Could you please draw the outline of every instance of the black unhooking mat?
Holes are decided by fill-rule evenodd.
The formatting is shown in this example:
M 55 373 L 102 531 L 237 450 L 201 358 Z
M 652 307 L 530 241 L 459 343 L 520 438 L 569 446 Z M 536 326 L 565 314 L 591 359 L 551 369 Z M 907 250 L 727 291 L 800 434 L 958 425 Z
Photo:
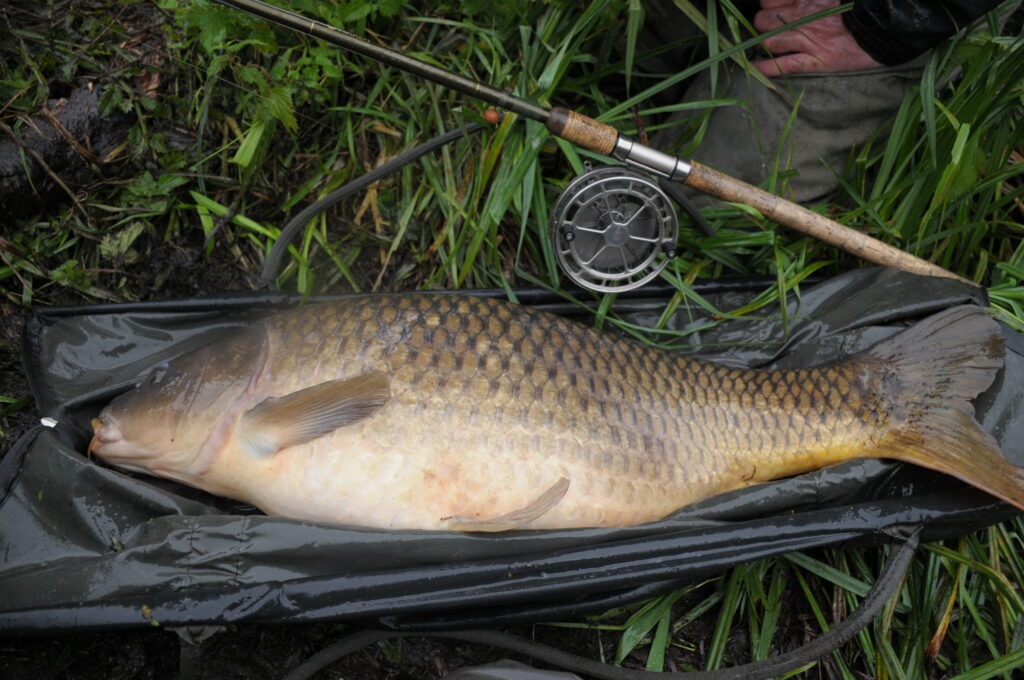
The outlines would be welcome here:
M 88 423 L 109 400 L 158 363 L 296 301 L 280 294 L 199 300 L 38 310 L 25 328 L 24 364 L 39 411 L 48 424 L 29 432 L 0 462 L 0 632 L 25 633 L 138 626 L 365 619 L 383 627 L 403 630 L 459 628 L 562 619 L 655 595 L 746 561 L 817 546 L 879 543 L 919 526 L 924 540 L 961 534 L 1011 517 L 1018 511 L 950 477 L 887 460 L 857 460 L 812 473 L 730 493 L 684 508 L 668 519 L 638 527 L 474 535 L 433 532 L 388 532 L 327 526 L 264 516 L 250 508 L 164 480 L 120 473 L 84 456 Z M 757 318 L 715 323 L 704 309 L 679 306 L 669 328 L 701 328 L 681 351 L 737 366 L 788 367 L 821 365 L 874 344 L 914 320 L 960 303 L 985 303 L 981 291 L 951 280 L 921 277 L 884 269 L 862 269 L 813 285 L 789 300 L 785 324 L 779 306 L 765 308 Z M 1008 350 L 1006 367 L 976 403 L 979 420 L 1014 462 L 1024 465 L 1024 338 L 1004 327 Z M 732 310 L 764 289 L 765 282 L 725 281 L 696 287 L 717 309 Z M 659 299 L 647 293 L 617 302 L 614 312 L 634 324 L 653 325 L 663 312 L 669 293 Z M 586 316 L 585 310 L 543 291 L 517 291 L 519 301 L 568 315 Z

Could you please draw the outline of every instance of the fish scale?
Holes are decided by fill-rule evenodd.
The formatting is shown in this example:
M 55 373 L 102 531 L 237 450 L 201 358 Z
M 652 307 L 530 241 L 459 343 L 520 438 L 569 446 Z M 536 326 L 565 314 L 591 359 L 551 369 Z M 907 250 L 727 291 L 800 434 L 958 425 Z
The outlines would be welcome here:
M 742 370 L 684 357 L 518 305 L 468 296 L 424 294 L 356 298 L 282 312 L 218 348 L 174 361 L 172 387 L 151 385 L 101 413 L 93 444 L 97 453 L 117 464 L 134 443 L 136 460 L 158 458 L 156 435 L 141 434 L 140 412 L 171 411 L 182 450 L 194 429 L 195 453 L 169 452 L 155 471 L 253 504 L 267 512 L 305 519 L 386 528 L 489 530 L 627 525 L 658 519 L 687 504 L 721 492 L 861 456 L 893 456 L 959 475 L 1015 503 L 1024 484 L 973 420 L 968 400 L 987 386 L 1002 360 L 996 325 L 979 310 L 949 311 L 954 320 L 930 319 L 878 347 L 830 367 L 778 371 Z M 218 405 L 208 413 L 187 411 L 172 391 L 213 389 L 202 376 L 218 372 L 216 357 L 235 356 L 236 381 L 220 380 L 216 396 L 203 396 L 197 403 Z M 949 449 L 951 441 L 1003 472 L 978 475 L 976 463 Z
M 595 478 L 594 486 L 613 489 L 623 470 L 632 470 L 641 476 L 648 493 L 664 505 L 650 510 L 651 518 L 666 514 L 688 499 L 684 488 L 694 481 L 684 474 L 686 461 L 696 457 L 705 464 L 700 481 L 709 485 L 738 486 L 752 476 L 737 459 L 749 448 L 794 444 L 810 434 L 817 443 L 821 431 L 797 427 L 792 417 L 775 419 L 774 426 L 749 429 L 788 433 L 781 441 L 764 440 L 742 445 L 739 434 L 745 414 L 742 401 L 770 403 L 761 389 L 772 380 L 743 380 L 739 371 L 681 358 L 666 362 L 659 351 L 523 309 L 472 298 L 414 296 L 396 299 L 394 307 L 368 299 L 353 305 L 347 314 L 319 315 L 314 307 L 296 314 L 312 318 L 290 320 L 283 316 L 278 327 L 286 345 L 296 342 L 295 362 L 316 361 L 323 349 L 293 336 L 350 337 L 335 356 L 344 356 L 354 364 L 342 374 L 380 368 L 394 376 L 391 390 L 433 391 L 436 400 L 471 399 L 473 404 L 461 414 L 460 427 L 480 430 L 474 436 L 483 441 L 519 426 L 529 434 L 546 431 L 578 433 L 575 437 L 556 438 L 558 453 Z M 823 393 L 799 389 L 811 378 L 805 370 L 785 375 L 787 390 L 779 406 L 799 413 L 812 397 L 823 402 Z M 543 435 L 512 434 L 515 444 L 529 451 L 545 450 Z M 482 509 L 446 508 L 444 514 L 480 514 Z M 432 402 L 420 397 L 416 404 L 420 419 Z M 503 511 L 528 503 L 522 495 L 506 503 Z M 463 354 L 471 346 L 478 350 L 469 366 Z M 549 485 L 566 469 L 552 470 Z M 398 319 L 410 333 L 393 328 Z M 666 417 L 681 409 L 683 418 Z M 697 455 L 688 443 L 699 443 Z M 402 351 L 403 342 L 416 349 Z M 287 383 L 282 390 L 301 387 Z M 577 475 L 576 486 L 587 483 Z M 526 406 L 517 402 L 526 395 Z

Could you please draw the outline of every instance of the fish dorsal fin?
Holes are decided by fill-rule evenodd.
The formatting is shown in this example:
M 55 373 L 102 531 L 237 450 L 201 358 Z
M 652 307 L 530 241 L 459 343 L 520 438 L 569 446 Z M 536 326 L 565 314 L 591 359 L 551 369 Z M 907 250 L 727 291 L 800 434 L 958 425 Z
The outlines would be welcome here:
M 389 397 L 389 380 L 382 372 L 372 371 L 354 377 L 321 383 L 280 397 L 268 398 L 242 415 L 237 429 L 241 445 L 247 451 L 255 455 L 267 456 L 287 447 L 298 445 L 320 437 L 340 427 L 351 424 L 372 415 L 384 405 Z
M 524 507 L 497 517 L 489 518 L 450 517 L 445 519 L 445 527 L 449 530 L 459 532 L 500 532 L 512 530 L 522 526 L 539 517 L 556 505 L 563 498 L 569 487 L 569 480 L 563 477 L 536 499 Z

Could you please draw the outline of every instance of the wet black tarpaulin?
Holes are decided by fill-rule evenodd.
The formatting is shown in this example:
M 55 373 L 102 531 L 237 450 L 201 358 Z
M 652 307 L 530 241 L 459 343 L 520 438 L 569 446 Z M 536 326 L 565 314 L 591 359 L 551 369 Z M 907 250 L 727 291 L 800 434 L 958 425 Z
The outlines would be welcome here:
M 10 454 L 0 462 L 11 488 L 0 503 L 0 631 L 24 633 L 136 626 L 369 619 L 391 628 L 448 628 L 555 619 L 595 611 L 656 594 L 750 560 L 823 545 L 878 543 L 914 524 L 925 526 L 925 539 L 957 535 L 1013 516 L 1017 511 L 947 476 L 884 460 L 858 460 L 805 475 L 726 494 L 689 507 L 660 522 L 630 528 L 519 532 L 490 536 L 427 532 L 387 532 L 327 526 L 263 516 L 250 508 L 172 482 L 117 472 L 84 456 L 88 423 L 107 401 L 161 361 L 212 340 L 256 318 L 296 302 L 283 295 L 266 295 L 38 311 L 26 326 L 24 364 L 40 413 L 61 423 L 56 429 L 43 429 L 15 464 Z M 914 320 L 956 304 L 983 302 L 980 291 L 952 280 L 915 276 L 885 269 L 864 269 L 804 288 L 799 298 L 790 299 L 785 322 L 778 307 L 765 309 L 759 318 L 711 325 L 703 310 L 680 306 L 669 326 L 707 328 L 686 338 L 693 346 L 677 350 L 738 366 L 818 366 L 869 346 Z M 1024 340 L 1006 328 L 1007 366 L 976 404 L 979 419 L 1013 461 L 1024 465 Z M 709 282 L 701 292 L 721 309 L 731 309 L 764 289 L 764 283 Z M 667 298 L 620 299 L 615 311 L 633 323 L 651 325 L 661 316 Z M 561 313 L 580 314 L 579 308 L 542 291 L 518 291 L 520 300 Z

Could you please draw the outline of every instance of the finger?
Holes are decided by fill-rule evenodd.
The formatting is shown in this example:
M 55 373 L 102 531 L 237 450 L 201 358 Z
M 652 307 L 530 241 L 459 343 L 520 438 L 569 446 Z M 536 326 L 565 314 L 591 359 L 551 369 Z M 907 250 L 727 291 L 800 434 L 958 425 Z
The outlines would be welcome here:
M 771 53 L 780 54 L 802 52 L 815 53 L 821 49 L 820 45 L 801 32 L 797 31 L 787 31 L 767 39 L 762 42 L 762 47 Z
M 788 23 L 781 12 L 773 11 L 758 11 L 754 17 L 754 26 L 756 30 L 763 33 L 780 27 Z
M 782 56 L 775 59 L 755 62 L 751 64 L 767 77 L 799 73 L 822 72 L 826 70 L 825 64 L 811 55 L 804 53 L 795 53 Z
M 788 7 L 796 8 L 796 4 L 795 0 L 761 0 L 760 5 L 763 10 L 775 9 L 779 8 Z

